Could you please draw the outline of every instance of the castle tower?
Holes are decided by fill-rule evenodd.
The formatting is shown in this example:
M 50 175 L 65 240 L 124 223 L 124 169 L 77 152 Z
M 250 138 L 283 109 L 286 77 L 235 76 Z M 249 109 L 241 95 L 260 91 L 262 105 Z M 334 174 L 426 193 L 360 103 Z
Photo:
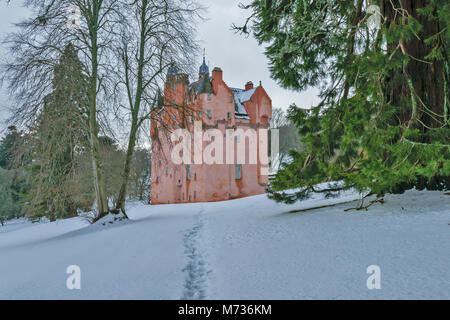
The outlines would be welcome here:
M 224 74 L 221 68 L 215 67 L 211 74 L 204 53 L 202 63 L 199 68 L 199 79 L 189 84 L 188 75 L 180 73 L 174 62 L 168 69 L 164 90 L 164 107 L 161 112 L 163 126 L 156 121 L 152 122 L 152 179 L 151 200 L 152 204 L 221 201 L 265 193 L 268 177 L 263 169 L 268 165 L 261 161 L 259 150 L 264 142 L 260 138 L 266 134 L 272 112 L 272 101 L 262 86 L 255 87 L 251 81 L 247 82 L 243 88 L 231 88 L 224 80 Z M 200 132 L 200 158 L 195 156 L 194 147 L 191 143 L 191 163 L 172 162 L 171 157 L 174 144 L 165 138 L 177 128 L 187 129 L 194 141 L 196 135 Z M 223 153 L 214 151 L 215 161 L 208 163 L 206 159 L 212 154 L 208 150 L 213 140 L 220 143 L 225 147 L 231 141 L 235 156 L 242 154 L 246 155 L 247 162 L 226 161 L 226 149 Z M 258 148 L 254 161 L 250 161 L 250 141 L 255 141 L 252 145 Z M 239 131 L 244 132 L 244 137 L 228 137 L 229 130 L 235 133 Z M 203 131 L 195 132 L 194 125 L 200 123 Z M 245 131 L 249 136 L 245 138 Z M 164 128 L 169 130 L 163 133 Z
M 199 79 L 204 77 L 205 76 L 209 76 L 209 68 L 207 64 L 206 65 L 205 53 L 205 49 L 204 51 L 203 58 L 203 62 L 199 69 Z

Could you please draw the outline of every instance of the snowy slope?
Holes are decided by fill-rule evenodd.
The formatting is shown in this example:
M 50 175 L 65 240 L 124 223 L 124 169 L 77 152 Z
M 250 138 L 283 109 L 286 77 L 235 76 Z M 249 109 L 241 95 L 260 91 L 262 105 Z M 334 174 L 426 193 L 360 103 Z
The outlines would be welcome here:
M 33 224 L 23 221 L 16 221 L 0 229 L 0 299 L 112 299 L 303 299 L 329 299 L 358 298 L 363 299 L 450 298 L 450 197 L 440 192 L 410 191 L 401 196 L 387 196 L 385 205 L 375 205 L 368 211 L 343 211 L 356 205 L 357 195 L 349 192 L 338 199 L 311 199 L 288 206 L 274 203 L 263 195 L 225 202 L 154 206 L 134 205 L 129 208 L 130 221 L 90 225 L 77 218 L 51 223 Z M 79 265 L 81 269 L 81 290 L 67 290 L 66 285 L 66 268 L 70 265 Z M 381 290 L 368 290 L 366 267 L 377 264 L 381 269 Z M 289 211 L 337 203 L 348 202 L 330 207 L 294 213 Z

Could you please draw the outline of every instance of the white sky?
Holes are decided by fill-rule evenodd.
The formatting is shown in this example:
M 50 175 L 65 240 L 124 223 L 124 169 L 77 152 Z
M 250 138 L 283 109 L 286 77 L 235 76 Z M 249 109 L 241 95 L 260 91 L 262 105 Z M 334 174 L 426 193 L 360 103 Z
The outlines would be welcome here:
M 224 79 L 230 87 L 243 87 L 246 82 L 250 80 L 257 86 L 261 80 L 263 86 L 271 97 L 273 102 L 273 106 L 285 109 L 294 102 L 299 106 L 306 108 L 318 102 L 317 90 L 310 90 L 302 93 L 298 93 L 283 89 L 270 77 L 267 60 L 263 53 L 265 49 L 258 46 L 257 42 L 251 37 L 247 37 L 237 34 L 231 30 L 231 23 L 242 24 L 249 12 L 238 8 L 239 2 L 246 2 L 250 0 L 198 0 L 208 8 L 206 16 L 207 20 L 199 24 L 198 28 L 199 32 L 198 36 L 202 47 L 206 49 L 206 58 L 210 63 L 210 70 L 216 66 L 221 67 L 224 74 Z M 7 33 L 13 30 L 13 23 L 18 22 L 28 13 L 21 5 L 22 1 L 16 0 L 11 4 L 7 5 L 5 0 L 0 0 L 0 39 L 4 38 Z M 10 102 L 3 88 L 0 92 L 0 133 L 5 126 L 4 121 L 8 115 L 5 108 Z M 0 58 L 8 53 L 0 46 Z M 197 61 L 199 67 L 202 61 Z

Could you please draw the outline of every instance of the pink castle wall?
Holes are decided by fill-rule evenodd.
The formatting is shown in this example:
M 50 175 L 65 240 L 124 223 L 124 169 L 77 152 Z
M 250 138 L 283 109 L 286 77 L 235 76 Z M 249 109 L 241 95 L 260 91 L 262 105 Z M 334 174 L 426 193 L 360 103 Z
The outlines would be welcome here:
M 171 162 L 171 153 L 172 147 L 166 136 L 171 135 L 161 127 L 165 126 L 171 129 L 177 128 L 184 120 L 194 139 L 192 124 L 192 115 L 196 121 L 202 121 L 204 130 L 212 128 L 218 129 L 222 134 L 224 147 L 226 143 L 226 129 L 249 129 L 268 128 L 272 112 L 272 101 L 262 86 L 257 87 L 251 99 L 244 104 L 250 119 L 236 119 L 235 114 L 235 103 L 233 93 L 223 80 L 223 71 L 216 67 L 212 73 L 212 80 L 213 94 L 204 93 L 192 96 L 186 75 L 169 76 L 165 86 L 164 95 L 165 104 L 174 102 L 178 105 L 185 105 L 184 111 L 178 110 L 167 111 L 163 116 L 162 125 L 153 120 L 151 129 L 152 141 L 152 165 L 151 204 L 221 201 L 265 193 L 268 177 L 261 174 L 261 165 L 258 152 L 258 164 L 242 164 L 242 179 L 236 179 L 234 164 L 191 164 L 191 179 L 187 180 L 187 164 L 177 165 Z M 246 152 L 248 160 L 249 144 L 246 143 Z M 207 146 L 210 142 L 203 141 L 203 147 Z M 237 145 L 235 144 L 235 158 L 237 155 Z M 211 118 L 206 114 L 211 109 Z M 232 115 L 228 120 L 228 113 Z M 224 150 L 224 163 L 226 155 Z M 201 119 L 198 112 L 201 111 Z

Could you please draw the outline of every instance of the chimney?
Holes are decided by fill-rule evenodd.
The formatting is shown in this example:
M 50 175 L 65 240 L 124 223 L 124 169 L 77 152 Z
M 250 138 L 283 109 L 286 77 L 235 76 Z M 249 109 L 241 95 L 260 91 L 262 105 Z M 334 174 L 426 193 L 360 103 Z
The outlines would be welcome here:
M 223 72 L 221 68 L 217 67 L 215 67 L 212 72 L 212 84 L 214 93 L 217 94 L 218 90 L 219 84 L 223 82 Z
M 245 90 L 249 90 L 254 88 L 254 86 L 253 82 L 250 81 L 246 83 L 245 86 Z
M 212 77 L 213 81 L 215 81 L 219 82 L 223 81 L 223 72 L 221 68 L 217 67 L 215 67 L 212 72 Z

